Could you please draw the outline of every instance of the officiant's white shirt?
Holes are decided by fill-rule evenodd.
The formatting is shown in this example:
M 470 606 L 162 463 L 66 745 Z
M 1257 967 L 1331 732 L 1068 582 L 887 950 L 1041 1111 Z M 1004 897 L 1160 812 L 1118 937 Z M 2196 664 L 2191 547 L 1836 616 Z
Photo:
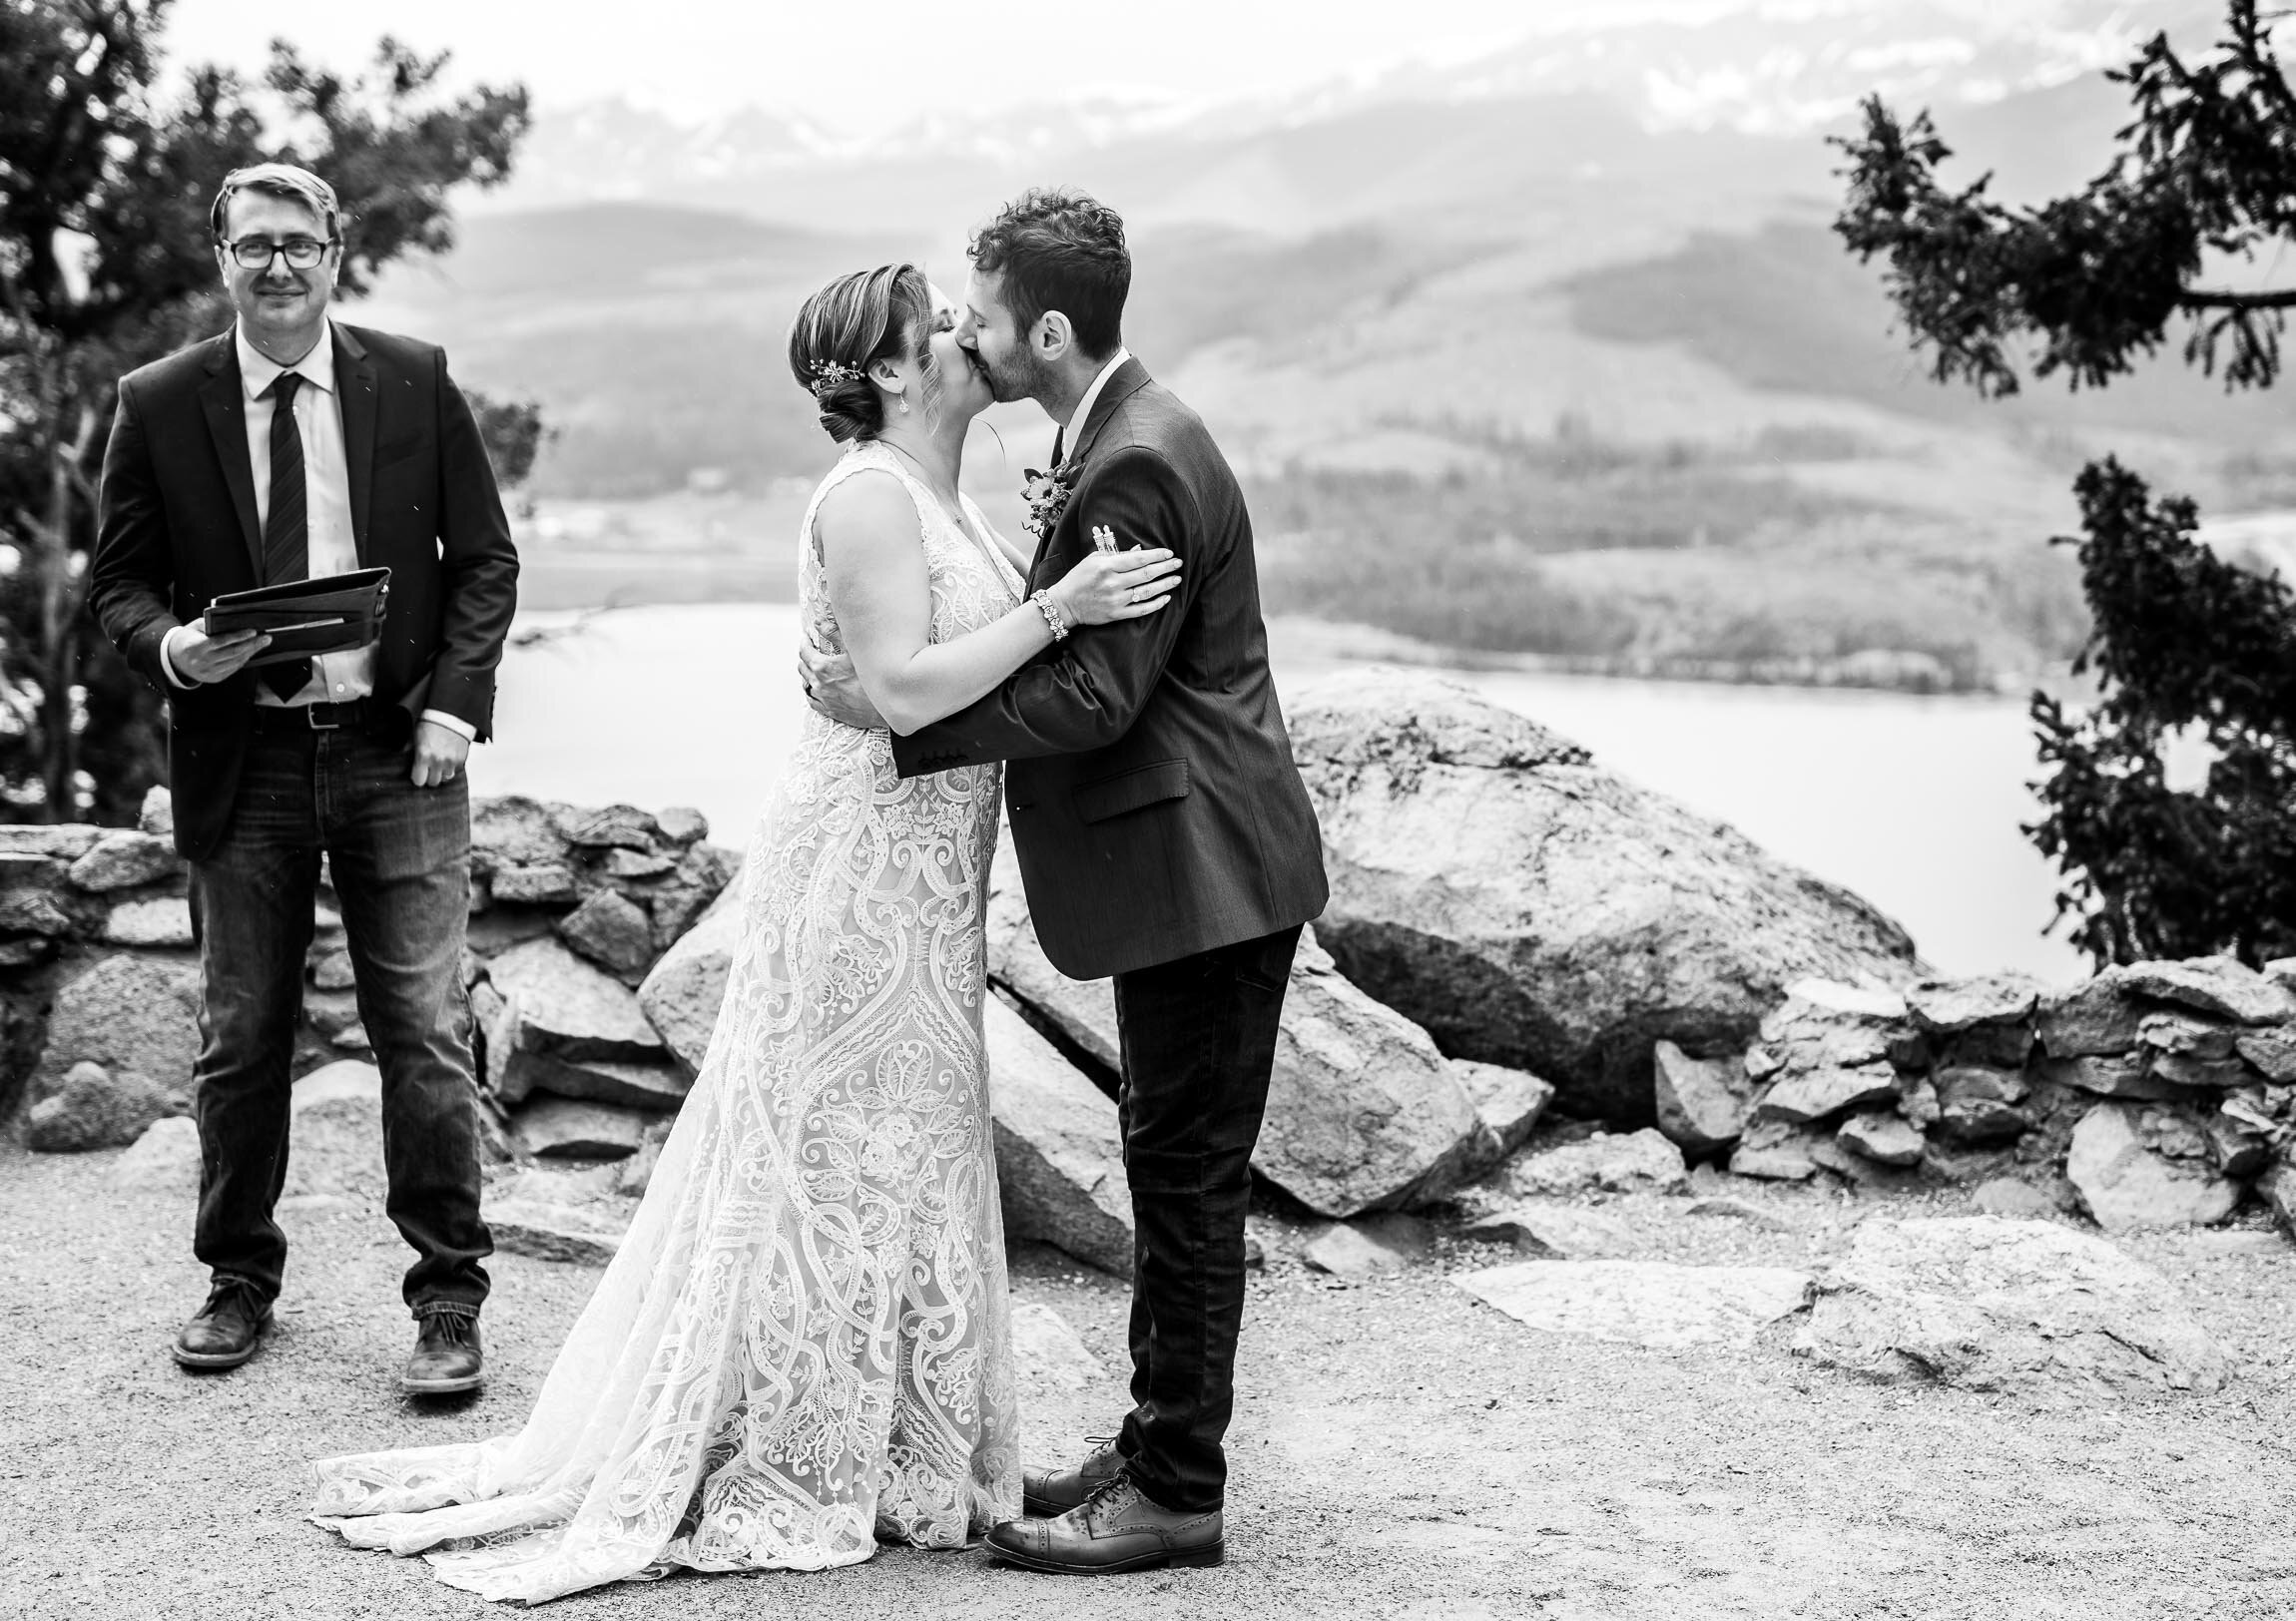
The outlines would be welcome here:
M 1097 374 L 1083 395 L 1075 412 L 1063 428 L 1063 464 L 1073 456 L 1075 439 L 1088 423 L 1092 408 L 1111 374 L 1131 357 L 1128 348 L 1120 344 L 1114 355 Z
M 347 481 L 347 455 L 335 374 L 332 320 L 328 320 L 310 351 L 285 367 L 259 351 L 236 325 L 234 339 L 243 388 L 245 428 L 255 492 L 259 535 L 268 521 L 271 493 L 270 435 L 277 401 L 272 389 L 279 376 L 292 370 L 303 379 L 291 407 L 304 458 L 306 498 L 306 578 L 318 578 L 359 569 Z M 288 699 L 281 699 L 266 683 L 256 683 L 256 703 L 275 707 L 315 703 L 344 703 L 372 695 L 374 650 L 370 646 L 313 658 L 311 680 Z M 176 686 L 189 686 L 176 669 L 173 652 L 184 627 L 178 626 L 162 640 L 163 666 Z M 459 718 L 441 711 L 425 710 L 423 715 L 474 741 L 475 729 Z

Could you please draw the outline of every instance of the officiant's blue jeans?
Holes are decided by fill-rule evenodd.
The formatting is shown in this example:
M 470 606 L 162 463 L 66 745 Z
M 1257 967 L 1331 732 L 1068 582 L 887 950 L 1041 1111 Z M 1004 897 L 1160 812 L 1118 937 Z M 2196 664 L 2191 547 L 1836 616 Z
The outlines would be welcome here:
M 357 1009 L 381 1076 L 382 1158 L 387 1180 L 386 1212 L 418 1258 L 404 1279 L 404 1297 L 418 1317 L 439 1311 L 474 1315 L 487 1294 L 490 1237 L 479 1215 L 480 1161 L 467 994 L 460 975 L 469 897 L 469 809 L 466 777 L 426 790 L 410 783 L 411 748 L 347 729 L 318 732 L 259 731 L 251 737 L 231 822 L 210 858 L 192 863 L 192 904 L 203 969 L 202 1046 L 195 1068 L 194 1108 L 204 1161 L 194 1252 L 219 1279 L 241 1278 L 273 1298 L 282 1288 L 287 1245 L 273 1215 L 289 1168 L 290 1076 L 322 851 L 340 911 L 355 979 Z
M 1301 929 L 1296 928 L 1114 977 L 1122 1055 L 1119 1119 L 1136 1227 L 1134 1292 L 1130 1331 L 1133 1403 L 1117 1441 L 1135 1481 L 1152 1500 L 1176 1512 L 1202 1512 L 1222 1505 L 1226 1472 L 1222 1442 L 1233 1410 L 1233 1371 L 1245 1297 L 1245 1224 L 1251 1187 L 1250 1160 L 1265 1114 L 1282 1005 Z

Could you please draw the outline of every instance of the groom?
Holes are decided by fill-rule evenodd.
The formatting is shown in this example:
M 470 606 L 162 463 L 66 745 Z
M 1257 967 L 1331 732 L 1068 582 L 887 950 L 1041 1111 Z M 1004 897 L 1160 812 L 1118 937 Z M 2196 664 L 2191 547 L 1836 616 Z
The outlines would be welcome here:
M 1119 337 L 1132 268 L 1119 216 L 1080 192 L 1031 190 L 974 239 L 960 337 L 1002 400 L 1034 398 L 1059 425 L 1052 478 L 1034 481 L 1032 590 L 1059 579 L 1094 545 L 1169 547 L 1184 562 L 1168 610 L 1068 638 L 971 707 L 891 743 L 903 777 L 1007 760 L 1006 803 L 1035 929 L 1052 963 L 1074 979 L 1113 976 L 1123 1052 L 1120 1125 L 1137 1229 L 1131 1337 L 1133 1405 L 1118 1436 L 1071 1469 L 1025 1475 L 1026 1518 L 997 1527 L 987 1545 L 1004 1560 L 1038 1569 L 1102 1573 L 1221 1560 L 1224 1453 L 1243 1301 L 1249 1162 L 1266 1105 L 1281 1008 L 1302 924 L 1321 913 L 1327 894 L 1318 830 L 1271 683 L 1249 518 L 1236 479 L 1200 419 L 1150 377 Z M 844 661 L 808 659 L 804 673 L 818 708 L 851 726 L 881 726 Z

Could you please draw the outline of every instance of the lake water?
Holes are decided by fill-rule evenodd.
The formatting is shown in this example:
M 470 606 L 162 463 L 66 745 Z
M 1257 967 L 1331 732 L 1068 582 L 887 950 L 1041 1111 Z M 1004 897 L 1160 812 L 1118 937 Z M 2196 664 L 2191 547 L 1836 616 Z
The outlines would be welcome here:
M 1954 974 L 2016 966 L 2058 982 L 2078 976 L 2086 959 L 2041 931 L 2050 917 L 2055 875 L 2018 831 L 2034 815 L 2032 744 L 2020 702 L 1462 671 L 1448 673 L 1591 749 L 1600 765 L 1734 825 L 1780 855 L 1859 892 L 1907 926 L 1932 964 Z M 473 752 L 470 781 L 478 794 L 520 793 L 584 804 L 695 805 L 709 816 L 717 841 L 742 845 L 794 740 L 804 706 L 794 675 L 795 609 L 785 604 L 637 608 L 598 615 L 506 654 L 493 744 Z M 1291 651 L 1279 626 L 1273 655 L 1279 688 L 1291 692 L 1336 667 L 1328 654 Z M 521 628 L 564 627 L 566 615 L 534 615 Z

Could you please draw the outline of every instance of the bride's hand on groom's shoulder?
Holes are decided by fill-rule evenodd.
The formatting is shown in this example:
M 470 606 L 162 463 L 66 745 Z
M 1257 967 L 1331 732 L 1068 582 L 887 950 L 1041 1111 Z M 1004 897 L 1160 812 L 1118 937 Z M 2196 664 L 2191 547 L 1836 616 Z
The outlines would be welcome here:
M 1127 549 L 1096 550 L 1083 557 L 1050 592 L 1069 617 L 1079 625 L 1096 625 L 1142 617 L 1160 611 L 1179 582 L 1180 561 L 1171 550 L 1152 546 Z
M 861 730 L 883 730 L 887 724 L 861 688 L 851 657 L 840 653 L 820 653 L 809 644 L 801 641 L 798 654 L 799 676 L 809 704 L 817 712 L 836 723 Z

